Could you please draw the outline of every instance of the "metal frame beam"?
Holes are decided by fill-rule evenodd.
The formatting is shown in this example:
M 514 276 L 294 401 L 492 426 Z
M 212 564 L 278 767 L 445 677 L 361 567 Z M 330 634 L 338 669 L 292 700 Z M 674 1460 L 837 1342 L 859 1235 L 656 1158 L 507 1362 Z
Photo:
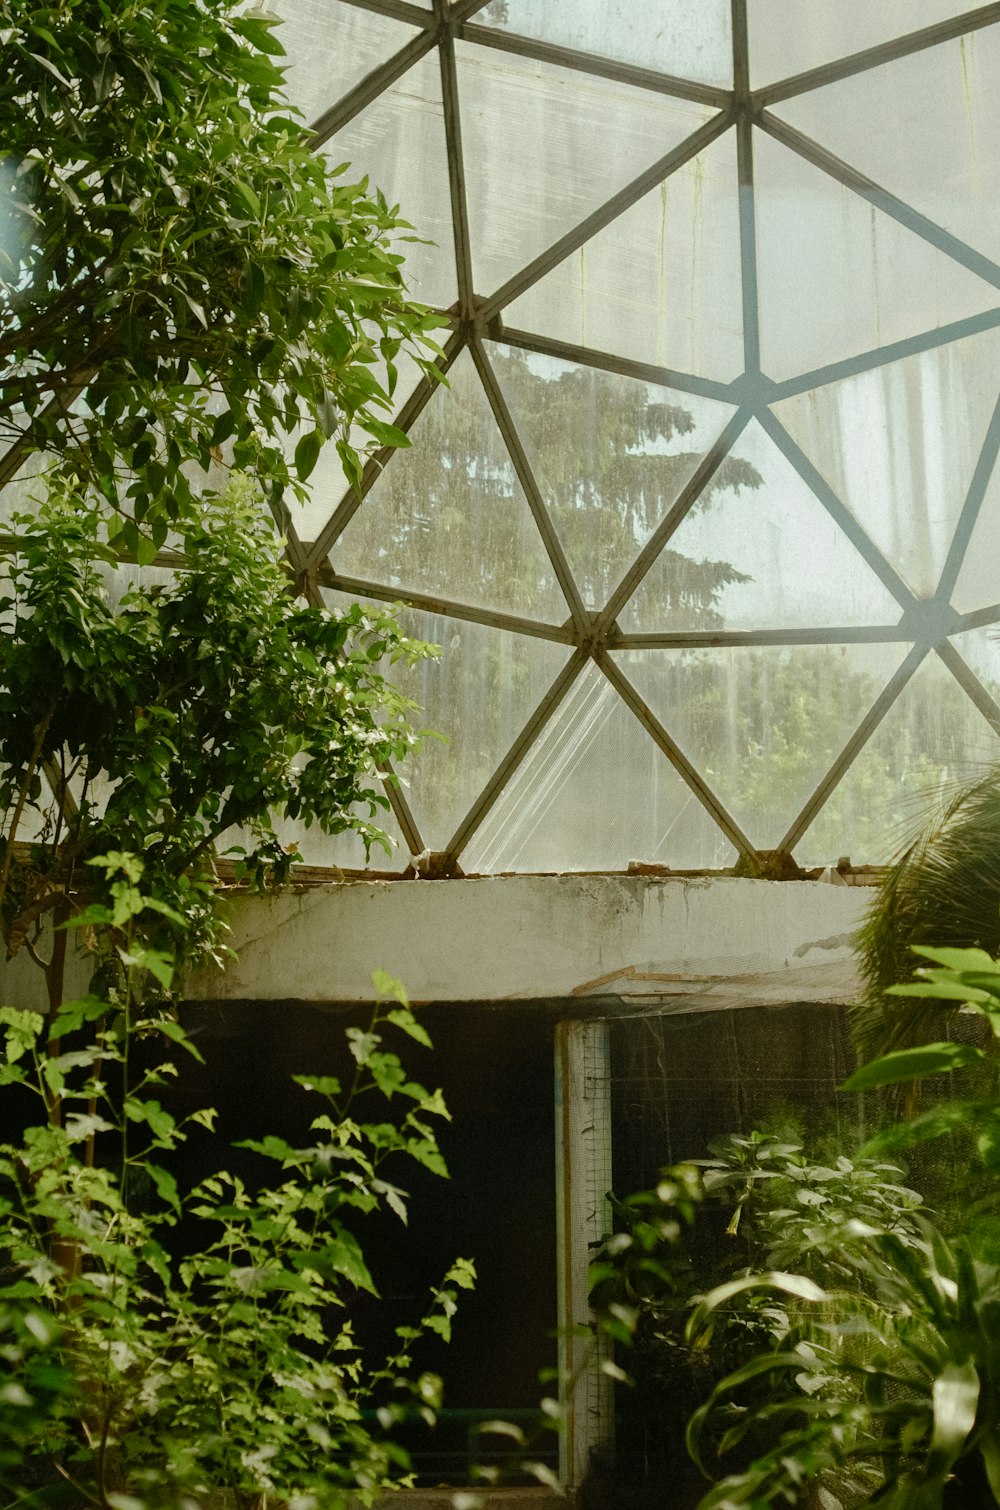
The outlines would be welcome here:
M 758 858 L 758 851 L 653 713 L 627 676 L 605 651 L 597 651 L 594 658 L 612 685 L 713 820 L 740 854 L 752 860 Z
M 523 268 L 490 296 L 480 302 L 478 314 L 481 320 L 487 321 L 524 292 L 640 199 L 722 135 L 732 123 L 731 109 L 721 111 L 627 185 Z
M 915 596 L 841 500 L 827 481 L 801 449 L 778 419 L 768 408 L 757 413 L 759 422 L 797 472 L 903 609 L 911 607 L 916 600 Z
M 637 87 L 652 93 L 657 93 L 725 109 L 730 91 L 714 86 L 701 84 L 629 63 L 479 24 L 463 24 L 457 28 L 456 35 L 463 40 L 500 51 Z
M 397 448 L 386 445 L 371 455 L 363 471 L 360 489 L 348 488 L 326 525 L 309 550 L 306 562 L 308 569 L 314 569 L 324 560 L 333 544 L 346 527 Z M 439 380 L 424 375 L 394 420 L 396 427 L 407 433 L 438 389 Z M 444 348 L 444 355 L 436 366 L 442 375 L 446 375 L 466 344 L 464 332 L 459 331 L 452 334 Z
M 571 627 L 567 625 L 558 626 L 517 615 L 444 598 L 418 590 L 401 587 L 390 587 L 367 580 L 339 574 L 325 562 L 316 573 L 317 583 L 328 589 L 394 604 L 400 603 L 417 610 L 447 617 L 452 617 L 494 628 L 556 643 L 574 644 L 576 638 Z
M 523 727 L 514 739 L 513 743 L 446 846 L 446 863 L 455 864 L 466 846 L 499 798 L 511 777 L 523 761 L 538 735 L 554 714 L 585 666 L 588 658 L 586 652 L 578 647 L 553 682 Z
M 874 703 L 814 791 L 780 843 L 779 849 L 790 853 L 809 827 L 874 731 L 928 653 L 928 646 L 914 645 L 909 653 Z
M 520 483 L 526 497 L 553 571 L 566 600 L 573 625 L 578 636 L 584 636 L 588 627 L 588 616 L 553 522 L 546 506 L 496 375 L 481 342 L 474 340 L 471 346 L 472 355 L 493 413 Z
M 723 462 L 751 417 L 750 409 L 740 409 L 731 418 L 714 444 L 704 455 L 672 506 L 610 596 L 596 623 L 597 632 L 606 634 L 621 609 L 630 598 L 688 512 Z
M 432 31 L 424 31 L 415 36 L 388 60 L 374 69 L 329 109 L 314 121 L 310 128 L 312 149 L 318 149 L 371 103 L 414 64 L 434 47 L 436 38 Z
M 764 107 L 874 68 L 1000 22 L 1000 4 L 994 3 L 936 23 L 919 30 L 800 73 L 755 90 L 753 98 L 756 106 Z
M 1000 264 L 973 249 L 969 245 L 857 170 L 798 130 L 764 110 L 757 124 L 773 138 L 915 234 L 995 288 L 1000 288 Z

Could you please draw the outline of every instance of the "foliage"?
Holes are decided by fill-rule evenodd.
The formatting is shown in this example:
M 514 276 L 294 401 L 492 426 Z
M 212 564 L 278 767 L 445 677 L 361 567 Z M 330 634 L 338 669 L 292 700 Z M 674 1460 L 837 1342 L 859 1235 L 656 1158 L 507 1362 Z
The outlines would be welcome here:
M 882 1159 L 836 1154 L 827 1160 L 809 1157 L 795 1134 L 755 1132 L 714 1139 L 711 1158 L 666 1170 L 657 1188 L 614 1203 L 617 1230 L 603 1242 L 592 1271 L 592 1296 L 603 1330 L 629 1349 L 625 1357 L 636 1395 L 623 1401 L 625 1413 L 639 1414 L 645 1458 L 661 1458 L 659 1472 L 679 1488 L 686 1471 L 681 1444 L 687 1419 L 754 1352 L 779 1346 L 800 1323 L 801 1297 L 794 1288 L 775 1295 L 761 1277 L 800 1267 L 804 1288 L 843 1283 L 854 1274 L 842 1250 L 844 1232 L 860 1226 L 890 1231 L 907 1247 L 919 1240 L 915 1217 L 921 1202 L 918 1194 L 900 1183 L 900 1169 Z M 802 1398 L 797 1384 L 765 1375 L 743 1389 L 741 1404 L 762 1406 L 780 1397 Z M 701 1312 L 695 1330 L 688 1325 L 706 1289 L 726 1298 L 726 1304 Z M 718 1449 L 724 1438 L 713 1419 L 710 1432 Z
M 886 993 L 888 988 L 909 978 L 912 965 L 912 947 L 930 943 L 955 948 L 978 947 L 995 953 L 1000 947 L 1000 768 L 994 767 L 979 779 L 952 792 L 944 808 L 890 868 L 880 886 L 860 933 L 860 956 L 867 989 L 863 1001 L 852 1014 L 855 1037 L 863 1059 L 925 1039 L 940 1020 L 943 999 L 925 995 L 918 1001 Z
M 296 855 L 280 844 L 275 824 L 282 816 L 317 824 L 327 833 L 356 830 L 367 843 L 388 843 L 373 819 L 388 805 L 374 778 L 381 763 L 402 757 L 415 743 L 406 703 L 383 674 L 383 664 L 428 653 L 427 648 L 404 639 L 390 616 L 353 607 L 339 615 L 295 603 L 279 560 L 280 544 L 247 484 L 223 499 L 203 501 L 201 520 L 185 522 L 184 543 L 189 568 L 163 583 L 142 581 L 114 601 L 111 573 L 92 557 L 100 550 L 100 512 L 76 492 L 52 496 L 36 517 L 22 520 L 0 627 L 0 804 L 4 814 L 0 890 L 7 953 L 38 946 L 42 927 L 53 913 L 62 921 L 90 857 L 111 847 L 139 853 L 159 912 L 146 918 L 146 942 L 196 953 L 218 937 L 212 893 L 215 853 L 242 838 L 242 873 L 256 885 L 286 880 Z M 43 843 L 17 847 L 20 832 L 36 833 Z M 100 876 L 90 872 L 87 890 L 100 892 Z M 180 931 L 164 907 L 183 915 Z
M 267 20 L 240 13 L 239 0 L 67 0 L 43 8 L 25 0 L 1 0 L 0 21 L 5 67 L 0 86 L 1 166 L 5 203 L 0 233 L 0 414 L 22 449 L 57 457 L 123 515 L 119 542 L 146 561 L 165 540 L 169 521 L 197 511 L 197 476 L 226 445 L 235 468 L 255 471 L 275 503 L 287 489 L 300 495 L 325 438 L 334 437 L 349 478 L 359 480 L 363 461 L 351 436 L 352 423 L 377 445 L 408 443 L 386 419 L 401 349 L 427 368 L 438 350 L 427 334 L 437 321 L 408 301 L 393 237 L 408 227 L 365 180 L 349 184 L 310 143 L 282 96 L 281 45 Z
M 378 1487 L 407 1467 L 406 1455 L 385 1433 L 411 1410 L 432 1419 L 441 1381 L 428 1374 L 411 1377 L 412 1346 L 426 1330 L 448 1337 L 457 1289 L 473 1283 L 472 1265 L 461 1259 L 449 1270 L 418 1325 L 398 1328 L 398 1351 L 378 1369 L 364 1368 L 351 1320 L 351 1297 L 359 1291 L 378 1293 L 349 1220 L 385 1205 L 406 1221 L 406 1193 L 388 1177 L 387 1161 L 412 1160 L 438 1175 L 446 1173 L 431 1124 L 447 1113 L 440 1095 L 412 1082 L 384 1039 L 388 1030 L 428 1042 L 396 982 L 380 982 L 391 994 L 366 1029 L 347 1029 L 354 1079 L 295 1077 L 319 1105 L 309 1146 L 296 1148 L 273 1136 L 245 1144 L 276 1172 L 254 1189 L 224 1169 L 183 1192 L 171 1169 L 171 1156 L 197 1126 L 211 1127 L 214 1113 L 200 1109 L 179 1122 L 168 1108 L 176 1050 L 199 1055 L 173 1014 L 144 1004 L 143 977 L 163 978 L 163 957 L 142 945 L 139 920 L 160 899 L 144 892 L 141 861 L 121 854 L 104 856 L 114 903 L 91 906 L 77 921 L 117 936 L 122 983 L 109 1002 L 93 997 L 63 1004 L 50 1022 L 31 1012 L 0 1008 L 7 1046 L 0 1084 L 34 1092 L 43 1115 L 18 1144 L 0 1146 L 0 1231 L 9 1266 L 0 1284 L 0 1323 L 13 1373 L 0 1393 L 0 1484 L 7 1504 L 32 1491 L 35 1504 L 81 1501 L 115 1510 L 197 1504 L 225 1488 L 243 1505 L 275 1495 L 298 1507 L 343 1507 L 357 1490 L 367 1505 Z M 175 1228 L 184 1220 L 197 1226 L 197 1242 L 177 1245 Z M 380 1430 L 361 1421 L 364 1406 L 378 1406 Z
M 766 1350 L 748 1358 L 715 1388 L 689 1424 L 689 1444 L 697 1459 L 707 1423 L 728 1424 L 719 1451 L 750 1441 L 754 1449 L 749 1467 L 718 1484 L 702 1501 L 702 1510 L 781 1502 L 799 1504 L 806 1485 L 823 1483 L 825 1507 L 839 1505 L 834 1490 L 855 1467 L 868 1477 L 865 1501 L 904 1510 L 1000 1505 L 1000 1277 L 995 1222 L 977 1220 L 983 1212 L 966 1211 L 958 1232 L 950 1237 L 917 1213 L 915 1239 L 876 1219 L 848 1221 L 833 1240 L 841 1276 L 833 1287 L 804 1274 L 752 1274 L 744 1283 L 767 1294 L 791 1292 L 819 1313 L 812 1321 L 805 1314 Z M 918 951 L 930 960 L 915 983 L 894 987 L 896 995 L 964 1004 L 986 1018 L 995 1035 L 1000 1031 L 1000 964 L 978 949 L 923 948 Z M 869 1145 L 872 1152 L 895 1150 L 955 1131 L 973 1129 L 984 1168 L 993 1181 L 990 1208 L 995 1211 L 1000 1154 L 1000 1104 L 995 1087 L 992 1096 L 937 1105 L 919 1117 L 883 1132 Z M 984 1060 L 984 1050 L 972 1044 L 944 1042 L 897 1050 L 859 1068 L 844 1088 L 860 1090 L 922 1079 Z M 695 1341 L 715 1309 L 732 1299 L 736 1286 L 722 1285 L 709 1294 L 689 1318 L 688 1341 Z M 744 1390 L 768 1380 L 769 1399 L 747 1403 Z M 795 1389 L 776 1390 L 774 1380 L 793 1380 Z

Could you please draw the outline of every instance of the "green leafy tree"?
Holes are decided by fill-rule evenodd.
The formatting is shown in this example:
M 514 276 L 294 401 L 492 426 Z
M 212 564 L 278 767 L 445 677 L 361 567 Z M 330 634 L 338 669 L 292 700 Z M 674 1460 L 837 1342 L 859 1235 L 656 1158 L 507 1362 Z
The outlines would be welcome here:
M 24 946 L 37 954 L 46 921 L 66 922 L 78 887 L 91 894 L 100 886 L 86 862 L 113 846 L 142 855 L 148 892 L 185 920 L 178 936 L 165 912 L 146 918 L 151 933 L 195 955 L 218 939 L 214 860 L 242 832 L 241 874 L 258 887 L 286 880 L 295 858 L 277 839 L 274 825 L 285 816 L 331 833 L 357 831 L 366 844 L 388 843 L 374 819 L 388 806 L 376 774 L 380 764 L 404 757 L 417 740 L 407 718 L 411 707 L 379 668 L 428 654 L 428 647 L 405 639 L 390 616 L 350 608 L 342 615 L 306 607 L 290 596 L 278 538 L 247 484 L 226 499 L 203 500 L 201 519 L 184 523 L 186 571 L 110 600 L 108 548 L 100 546 L 101 511 L 76 492 L 50 498 L 36 516 L 23 519 L 0 617 L 0 914 L 9 956 Z M 65 940 L 59 933 L 46 969 L 52 1003 L 62 999 Z M 19 843 L 29 818 L 39 843 Z
M 349 477 L 361 475 L 352 424 L 378 444 L 406 442 L 386 421 L 398 353 L 405 347 L 424 367 L 433 359 L 432 316 L 408 302 L 392 235 L 402 222 L 365 180 L 348 185 L 336 177 L 282 97 L 281 45 L 267 20 L 243 14 L 237 0 L 67 0 L 41 9 L 27 0 L 2 0 L 0 14 L 4 67 L 0 88 L 0 169 L 5 200 L 0 216 L 0 430 L 24 452 L 55 457 L 122 514 L 119 543 L 146 560 L 165 542 L 169 521 L 195 511 L 199 474 L 224 453 L 236 468 L 253 469 L 273 501 L 301 491 L 326 437 L 334 437 Z

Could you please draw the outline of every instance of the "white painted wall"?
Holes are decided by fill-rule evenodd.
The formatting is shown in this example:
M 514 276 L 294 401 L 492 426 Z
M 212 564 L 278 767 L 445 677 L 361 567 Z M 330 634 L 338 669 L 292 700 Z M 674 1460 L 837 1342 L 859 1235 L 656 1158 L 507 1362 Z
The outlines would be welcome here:
M 207 972 L 189 983 L 189 993 L 203 998 L 367 1000 L 372 997 L 371 970 L 381 967 L 404 981 L 414 1001 L 499 1000 L 605 994 L 698 994 L 709 1005 L 731 1005 L 733 989 L 742 997 L 749 988 L 758 1000 L 846 999 L 856 986 L 850 941 L 871 893 L 861 889 L 808 882 L 779 883 L 728 878 L 673 879 L 632 876 L 561 875 L 422 881 L 350 882 L 287 893 L 273 900 L 239 899 L 231 905 L 232 938 L 240 960 L 223 973 Z
M 205 970 L 186 984 L 185 994 L 201 999 L 299 999 L 311 1001 L 369 1001 L 373 995 L 371 972 L 379 967 L 402 979 L 414 1001 L 487 1001 L 599 995 L 677 997 L 679 1005 L 717 1007 L 781 1000 L 850 1000 L 857 986 L 850 941 L 872 892 L 821 883 L 571 874 L 429 881 L 347 882 L 289 891 L 269 901 L 243 896 L 230 903 L 232 940 L 240 958 L 224 972 Z M 0 1002 L 45 1009 L 40 974 L 23 952 L 0 970 Z M 77 964 L 73 989 L 86 990 L 87 968 Z

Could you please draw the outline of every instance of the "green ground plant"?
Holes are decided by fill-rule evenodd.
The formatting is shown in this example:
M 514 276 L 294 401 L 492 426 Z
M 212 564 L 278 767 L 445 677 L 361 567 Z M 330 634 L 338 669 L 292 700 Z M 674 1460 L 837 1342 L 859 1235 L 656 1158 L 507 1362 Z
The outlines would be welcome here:
M 243 1147 L 261 1171 L 253 1182 L 230 1173 L 222 1149 L 217 1173 L 187 1188 L 176 1173 L 181 1143 L 212 1126 L 210 1107 L 178 1116 L 172 1088 L 189 1053 L 199 1056 L 178 1015 L 179 969 L 226 955 L 217 863 L 239 832 L 235 872 L 244 885 L 266 889 L 288 878 L 295 858 L 276 838 L 283 816 L 381 842 L 379 765 L 415 744 L 409 706 L 384 675 L 391 662 L 427 654 L 385 615 L 306 609 L 290 593 L 279 541 L 248 481 L 183 524 L 187 571 L 124 587 L 107 544 L 106 512 L 81 492 L 52 491 L 37 515 L 22 519 L 0 618 L 1 917 L 8 955 L 29 954 L 44 976 L 43 1008 L 4 1006 L 0 1170 L 0 1347 L 9 1369 L 0 1393 L 0 1484 L 6 1504 L 190 1507 L 225 1489 L 245 1506 L 276 1495 L 303 1510 L 369 1499 L 407 1466 L 392 1429 L 405 1412 L 432 1413 L 441 1383 L 412 1364 L 413 1346 L 425 1331 L 448 1336 L 457 1290 L 472 1283 L 472 1264 L 458 1260 L 382 1364 L 363 1356 L 351 1325 L 352 1296 L 376 1289 L 353 1225 L 381 1205 L 405 1222 L 407 1197 L 393 1168 L 409 1161 L 444 1175 L 433 1127 L 445 1104 L 408 1077 L 385 1035 L 428 1041 L 397 985 L 386 980 L 373 1024 L 348 1030 L 348 1078 L 299 1078 L 318 1106 L 305 1147 L 267 1136 Z M 75 955 L 90 988 L 73 988 Z
M 0 1284 L 0 1343 L 10 1370 L 0 1394 L 0 1486 L 8 1505 L 192 1506 L 225 1489 L 243 1506 L 275 1497 L 302 1509 L 364 1503 L 409 1465 L 391 1426 L 416 1412 L 429 1420 L 440 1400 L 441 1379 L 412 1369 L 413 1346 L 425 1331 L 449 1337 L 456 1292 L 474 1281 L 471 1263 L 457 1260 L 428 1300 L 428 1311 L 398 1332 L 398 1350 L 378 1367 L 365 1366 L 349 1313 L 352 1294 L 377 1292 L 351 1221 L 385 1204 L 405 1223 L 407 1194 L 386 1171 L 406 1159 L 445 1175 L 432 1123 L 447 1113 L 440 1095 L 412 1082 L 385 1043 L 387 1032 L 428 1041 L 397 983 L 381 980 L 387 998 L 366 1029 L 348 1029 L 353 1079 L 295 1077 L 318 1104 L 309 1145 L 296 1148 L 275 1137 L 244 1143 L 275 1171 L 254 1188 L 224 1168 L 182 1191 L 171 1170 L 171 1157 L 196 1127 L 211 1128 L 214 1114 L 205 1107 L 178 1121 L 167 1106 L 178 1051 L 199 1054 L 174 1014 L 144 1002 L 144 978 L 171 985 L 161 952 L 143 947 L 136 923 L 158 899 L 143 892 L 142 864 L 134 855 L 110 854 L 98 861 L 109 879 L 113 905 L 94 904 L 74 919 L 78 927 L 108 929 L 117 937 L 122 980 L 111 1001 L 92 996 L 63 1004 L 52 1021 L 30 1011 L 0 1009 L 7 1044 L 0 1085 L 33 1092 L 40 1117 L 17 1142 L 0 1145 L 0 1242 L 6 1265 Z M 178 1250 L 172 1235 L 180 1221 L 196 1222 L 199 1238 Z M 362 1409 L 378 1409 L 378 1426 L 363 1422 Z
M 686 1338 L 694 1346 L 739 1294 L 762 1293 L 772 1305 L 789 1295 L 798 1303 L 795 1315 L 766 1349 L 748 1355 L 714 1390 L 688 1423 L 688 1444 L 697 1462 L 712 1432 L 720 1454 L 744 1444 L 751 1462 L 708 1492 L 701 1510 L 781 1503 L 835 1507 L 869 1502 L 899 1510 L 931 1510 L 1000 1505 L 1000 1267 L 996 1245 L 997 1171 L 1000 1167 L 1000 1097 L 995 1093 L 942 1103 L 877 1135 L 868 1148 L 876 1156 L 961 1132 L 972 1135 L 986 1179 L 977 1209 L 963 1213 L 953 1232 L 945 1232 L 919 1211 L 912 1214 L 910 1232 L 897 1231 L 876 1213 L 843 1221 L 822 1240 L 836 1264 L 828 1275 L 805 1272 L 800 1261 L 808 1250 L 796 1239 L 780 1256 L 789 1269 L 751 1272 L 714 1289 L 698 1303 L 687 1321 Z M 995 1037 L 1000 1031 L 1000 963 L 981 950 L 923 948 L 916 951 L 931 961 L 912 983 L 893 988 L 896 995 L 960 1004 L 985 1018 Z M 987 1050 L 975 1044 L 946 1041 L 890 1052 L 856 1071 L 844 1088 L 865 1091 L 922 1079 L 987 1061 Z

